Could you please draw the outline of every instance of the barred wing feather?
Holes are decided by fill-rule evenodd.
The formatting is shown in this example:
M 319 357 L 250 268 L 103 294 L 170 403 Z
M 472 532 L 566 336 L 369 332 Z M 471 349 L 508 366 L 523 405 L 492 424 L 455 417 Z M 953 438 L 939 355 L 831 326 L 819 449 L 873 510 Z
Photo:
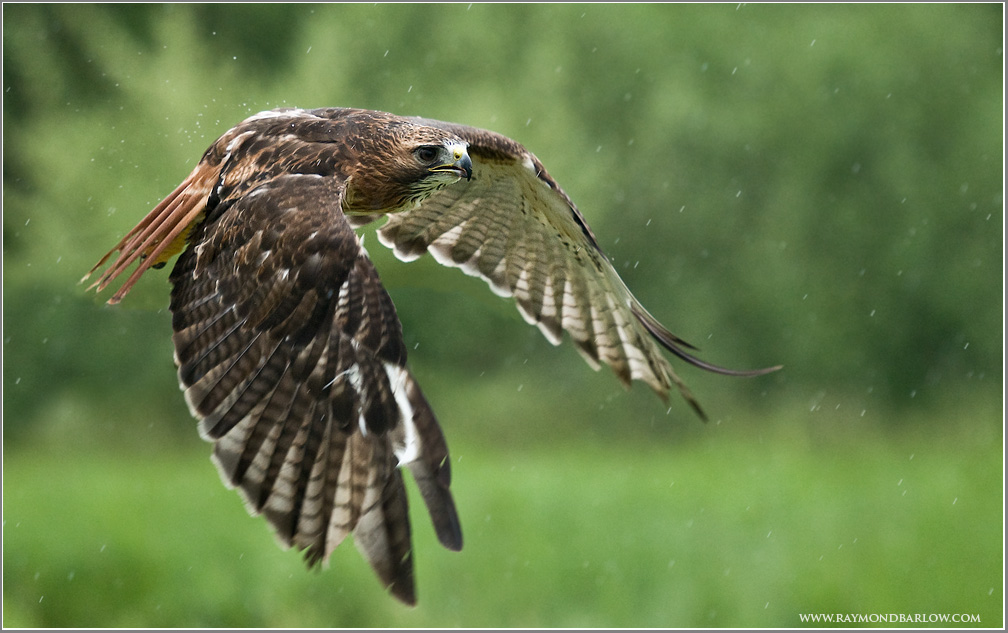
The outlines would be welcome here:
M 239 489 L 250 512 L 266 516 L 282 544 L 303 549 L 309 564 L 322 563 L 349 533 L 387 587 L 404 602 L 415 603 L 411 540 L 406 496 L 399 465 L 409 468 L 418 484 L 442 543 L 453 550 L 461 547 L 461 530 L 449 489 L 450 473 L 447 447 L 433 414 L 406 366 L 401 330 L 393 305 L 354 234 L 339 212 L 340 187 L 315 176 L 287 175 L 272 180 L 236 200 L 221 201 L 220 210 L 197 228 L 172 275 L 173 289 L 171 305 L 179 379 L 203 437 L 214 442 L 214 460 L 226 485 Z
M 601 250 L 580 212 L 532 154 L 506 137 L 477 129 L 424 120 L 427 125 L 438 124 L 468 141 L 474 169 L 471 179 L 438 192 L 411 210 L 389 216 L 388 222 L 378 230 L 378 238 L 402 260 L 411 261 L 427 251 L 443 265 L 459 268 L 468 274 L 485 279 L 497 295 L 513 297 L 525 321 L 537 325 L 551 343 L 560 344 L 564 330 L 593 369 L 607 364 L 625 385 L 641 379 L 664 399 L 674 384 L 686 400 L 702 415 L 698 404 L 661 352 L 658 344 L 693 362 L 682 348 L 690 346 L 664 329 L 633 297 Z

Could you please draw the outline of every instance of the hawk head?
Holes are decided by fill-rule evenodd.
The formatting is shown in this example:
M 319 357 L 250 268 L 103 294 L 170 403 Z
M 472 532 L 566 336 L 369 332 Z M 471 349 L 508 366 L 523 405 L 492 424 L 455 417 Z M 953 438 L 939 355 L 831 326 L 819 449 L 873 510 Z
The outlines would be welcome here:
M 407 122 L 396 125 L 383 124 L 379 131 L 370 130 L 362 136 L 362 142 L 352 144 L 357 166 L 348 176 L 343 207 L 347 214 L 393 213 L 410 209 L 441 188 L 472 177 L 472 164 L 465 141 L 445 131 Z

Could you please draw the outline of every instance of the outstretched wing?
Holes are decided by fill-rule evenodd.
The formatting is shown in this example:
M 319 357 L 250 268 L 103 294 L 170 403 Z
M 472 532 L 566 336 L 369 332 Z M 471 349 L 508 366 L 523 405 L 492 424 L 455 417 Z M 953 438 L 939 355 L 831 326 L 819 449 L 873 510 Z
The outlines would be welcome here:
M 594 369 L 607 364 L 625 385 L 641 379 L 665 400 L 673 384 L 702 418 L 703 411 L 659 349 L 659 344 L 684 360 L 705 370 L 734 375 L 751 375 L 773 370 L 738 372 L 708 364 L 686 351 L 693 347 L 667 330 L 633 297 L 604 254 L 580 212 L 535 156 L 513 140 L 489 131 L 426 119 L 415 119 L 421 123 L 448 131 L 468 142 L 473 165 L 472 179 L 441 190 L 411 210 L 389 216 L 388 222 L 378 230 L 379 240 L 407 262 L 428 251 L 438 262 L 485 279 L 499 296 L 514 297 L 524 320 L 537 325 L 549 341 L 557 346 L 566 330 L 579 351 Z
M 407 603 L 415 603 L 410 529 L 400 465 L 409 468 L 420 489 L 441 542 L 450 549 L 461 549 L 461 531 L 451 495 L 448 451 L 436 418 L 407 368 L 400 324 L 393 306 L 363 248 L 340 211 L 344 183 L 335 177 L 280 175 L 234 199 L 221 199 L 196 228 L 172 273 L 171 310 L 180 383 L 204 438 L 214 442 L 214 460 L 226 485 L 239 488 L 250 513 L 265 515 L 283 544 L 303 549 L 309 565 L 324 561 L 349 533 L 390 592 Z

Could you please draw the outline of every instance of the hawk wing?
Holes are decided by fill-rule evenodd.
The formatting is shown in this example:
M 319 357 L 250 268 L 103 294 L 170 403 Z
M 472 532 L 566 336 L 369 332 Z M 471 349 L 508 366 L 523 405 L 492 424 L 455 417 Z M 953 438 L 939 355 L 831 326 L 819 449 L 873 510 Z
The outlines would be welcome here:
M 171 275 L 174 341 L 180 382 L 203 437 L 214 442 L 214 460 L 226 485 L 239 489 L 251 514 L 264 514 L 283 544 L 303 549 L 310 565 L 324 560 L 349 533 L 390 592 L 407 603 L 415 603 L 410 529 L 400 464 L 409 468 L 421 491 L 441 543 L 453 550 L 461 549 L 461 531 L 451 495 L 448 449 L 431 409 L 405 365 L 406 355 L 397 314 L 371 263 L 341 211 L 345 180 L 291 174 L 277 176 L 236 198 L 221 200 L 194 230 Z
M 379 240 L 406 262 L 428 252 L 439 262 L 484 279 L 499 296 L 514 297 L 521 315 L 531 324 L 537 325 L 549 341 L 558 346 L 565 330 L 581 354 L 594 369 L 607 364 L 627 387 L 634 380 L 642 380 L 665 400 L 673 384 L 701 417 L 705 417 L 698 403 L 660 351 L 659 345 L 695 366 L 714 372 L 732 375 L 757 375 L 777 368 L 744 372 L 721 368 L 698 359 L 686 350 L 694 348 L 659 324 L 629 291 L 601 249 L 580 212 L 535 156 L 513 140 L 489 131 L 427 119 L 414 119 L 420 123 L 448 131 L 468 142 L 473 165 L 472 178 L 441 190 L 411 210 L 387 216 L 389 220 L 378 231 Z

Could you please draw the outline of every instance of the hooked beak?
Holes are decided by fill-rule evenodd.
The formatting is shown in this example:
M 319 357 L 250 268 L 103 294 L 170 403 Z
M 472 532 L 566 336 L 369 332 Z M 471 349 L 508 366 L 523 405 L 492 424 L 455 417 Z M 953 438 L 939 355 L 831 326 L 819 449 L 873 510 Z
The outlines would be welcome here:
M 455 172 L 460 178 L 464 177 L 467 181 L 472 179 L 472 162 L 467 152 L 464 148 L 454 150 L 454 162 L 440 165 L 431 168 L 430 171 L 435 172 Z

